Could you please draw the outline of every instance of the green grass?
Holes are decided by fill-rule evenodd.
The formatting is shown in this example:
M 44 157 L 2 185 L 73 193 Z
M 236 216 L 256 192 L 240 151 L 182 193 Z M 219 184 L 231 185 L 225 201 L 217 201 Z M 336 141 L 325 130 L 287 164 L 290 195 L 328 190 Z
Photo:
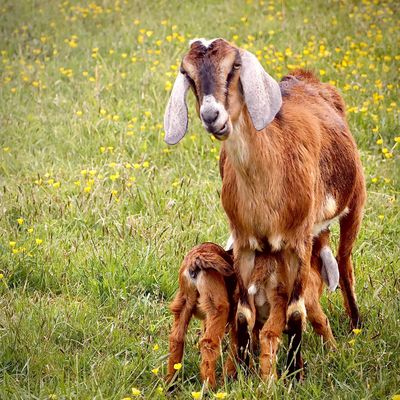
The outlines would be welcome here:
M 206 1 L 196 3 L 160 0 L 156 2 L 72 1 L 59 2 L 4 0 L 0 6 L 1 55 L 0 114 L 0 399 L 123 399 L 136 386 L 145 398 L 167 397 L 155 389 L 162 388 L 168 350 L 168 332 L 172 321 L 167 307 L 177 288 L 177 272 L 182 257 L 194 244 L 208 240 L 223 244 L 227 236 L 227 222 L 219 200 L 218 145 L 202 129 L 193 110 L 193 99 L 190 95 L 191 120 L 188 135 L 177 147 L 169 148 L 163 143 L 162 116 L 179 61 L 191 37 L 225 37 L 259 55 L 270 74 L 278 78 L 295 65 L 314 69 L 324 81 L 331 81 L 344 93 L 350 125 L 360 149 L 368 187 L 368 199 L 363 226 L 354 252 L 358 299 L 365 324 L 360 335 L 351 334 L 339 291 L 321 299 L 338 341 L 338 351 L 328 354 L 308 328 L 304 347 L 308 368 L 306 382 L 296 386 L 280 381 L 268 387 L 257 376 L 243 377 L 220 386 L 233 399 L 283 398 L 310 399 L 387 399 L 400 392 L 400 371 L 399 152 L 399 7 L 396 1 L 329 2 L 321 0 L 276 2 Z M 200 326 L 196 321 L 191 327 L 181 378 L 173 396 L 190 399 L 192 391 L 200 391 L 198 341 Z M 159 366 L 158 378 L 150 371 Z

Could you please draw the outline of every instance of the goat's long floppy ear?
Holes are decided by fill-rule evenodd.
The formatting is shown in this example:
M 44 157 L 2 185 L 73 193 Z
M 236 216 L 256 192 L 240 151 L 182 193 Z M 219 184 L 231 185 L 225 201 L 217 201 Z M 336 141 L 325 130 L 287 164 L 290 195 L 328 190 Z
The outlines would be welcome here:
M 282 99 L 279 85 L 263 68 L 256 56 L 246 50 L 241 50 L 242 68 L 241 66 L 240 78 L 242 85 L 246 104 L 253 123 L 256 130 L 262 130 L 272 121 L 280 109 L 282 104 Z
M 179 142 L 184 136 L 187 130 L 188 124 L 188 111 L 186 101 L 186 97 L 189 87 L 189 83 L 185 76 L 180 71 L 174 83 L 164 116 L 164 129 L 166 134 L 164 139 L 167 144 L 173 145 Z

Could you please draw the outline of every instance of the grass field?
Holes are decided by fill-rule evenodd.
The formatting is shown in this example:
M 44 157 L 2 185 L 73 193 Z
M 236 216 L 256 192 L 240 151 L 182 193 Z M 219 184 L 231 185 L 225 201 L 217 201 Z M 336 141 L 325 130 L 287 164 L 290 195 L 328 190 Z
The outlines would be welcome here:
M 0 5 L 1 56 L 0 114 L 0 399 L 80 399 L 165 398 L 167 389 L 163 381 L 168 351 L 168 333 L 172 319 L 167 308 L 177 288 L 177 271 L 183 255 L 195 244 L 208 239 L 223 244 L 227 236 L 227 222 L 219 200 L 218 145 L 203 131 L 193 111 L 193 96 L 189 96 L 192 119 L 188 134 L 179 145 L 169 149 L 163 141 L 162 116 L 180 60 L 191 37 L 224 37 L 257 54 L 268 72 L 277 79 L 294 67 L 308 67 L 340 89 L 347 104 L 349 122 L 361 152 L 368 189 L 368 202 L 363 225 L 354 254 L 358 299 L 365 325 L 358 335 L 350 332 L 339 291 L 323 297 L 323 303 L 338 341 L 338 352 L 328 353 L 308 328 L 304 354 L 308 363 L 307 378 L 301 386 L 280 382 L 267 386 L 256 375 L 221 384 L 218 398 L 243 399 L 390 399 L 400 391 L 400 278 L 399 167 L 400 127 L 399 78 L 400 7 L 398 1 L 236 1 L 222 2 L 138 1 L 85 1 L 3 0 Z M 191 393 L 201 391 L 197 342 L 201 328 L 197 321 L 191 327 L 184 361 L 174 398 L 193 398 Z

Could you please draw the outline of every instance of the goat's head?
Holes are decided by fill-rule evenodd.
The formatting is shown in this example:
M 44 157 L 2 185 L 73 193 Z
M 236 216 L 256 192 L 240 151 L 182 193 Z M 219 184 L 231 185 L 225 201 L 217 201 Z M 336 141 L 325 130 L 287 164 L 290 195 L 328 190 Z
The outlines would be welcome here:
M 273 120 L 281 106 L 281 95 L 278 83 L 273 78 L 267 74 L 255 56 L 249 52 L 231 45 L 223 39 L 216 39 L 209 41 L 202 39 L 196 39 L 190 42 L 190 49 L 183 59 L 178 76 L 173 87 L 164 117 L 165 139 L 168 144 L 176 144 L 182 139 L 186 132 L 188 123 L 188 114 L 186 102 L 186 93 L 190 86 L 195 95 L 197 111 L 204 127 L 218 139 L 223 140 L 227 139 L 245 106 L 246 106 L 256 130 L 262 130 Z

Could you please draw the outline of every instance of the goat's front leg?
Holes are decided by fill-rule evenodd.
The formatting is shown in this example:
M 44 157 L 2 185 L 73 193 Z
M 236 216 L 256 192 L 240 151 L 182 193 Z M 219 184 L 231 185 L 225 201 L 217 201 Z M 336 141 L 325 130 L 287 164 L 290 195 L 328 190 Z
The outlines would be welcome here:
M 301 354 L 302 333 L 306 325 L 306 311 L 304 299 L 304 294 L 310 270 L 311 257 L 312 251 L 312 241 L 311 236 L 296 247 L 290 257 L 289 265 L 294 278 L 292 292 L 289 299 L 287 313 L 287 326 L 289 345 L 287 364 L 289 374 L 296 373 L 296 377 L 299 381 L 303 376 L 303 360 Z
M 184 346 L 185 335 L 196 304 L 196 296 L 185 296 L 179 291 L 170 307 L 171 310 L 174 316 L 173 326 L 169 338 L 169 349 L 170 353 L 168 363 L 167 381 L 170 382 L 173 378 L 176 372 L 174 365 L 182 361 Z
M 248 286 L 254 266 L 255 255 L 255 251 L 248 248 L 235 248 L 235 257 L 234 266 L 237 277 L 239 290 L 239 301 L 237 309 L 236 321 L 237 327 L 238 349 L 238 359 L 248 365 L 250 361 L 249 357 L 249 353 L 251 345 L 251 340 L 250 333 L 254 327 L 255 321 L 254 294 L 248 294 Z
M 282 292 L 279 285 L 268 293 L 268 301 L 270 305 L 270 314 L 259 335 L 260 345 L 260 370 L 262 379 L 277 378 L 276 367 L 276 359 L 280 341 L 286 322 L 287 298 L 287 294 Z

